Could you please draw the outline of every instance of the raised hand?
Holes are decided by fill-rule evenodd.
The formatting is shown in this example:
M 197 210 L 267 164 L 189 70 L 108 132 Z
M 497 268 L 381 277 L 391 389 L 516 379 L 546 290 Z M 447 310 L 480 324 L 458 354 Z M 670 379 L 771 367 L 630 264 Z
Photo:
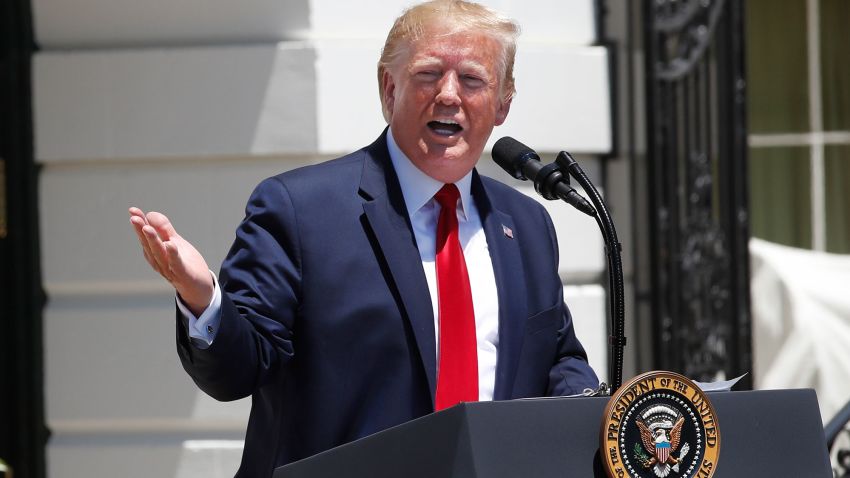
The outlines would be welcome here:
M 183 301 L 195 316 L 200 316 L 209 304 L 213 294 L 214 282 L 206 262 L 197 249 L 179 235 L 165 215 L 157 212 L 150 212 L 146 214 L 137 207 L 129 207 L 130 221 L 138 237 L 145 258 L 152 268 L 168 281 L 175 289 Z

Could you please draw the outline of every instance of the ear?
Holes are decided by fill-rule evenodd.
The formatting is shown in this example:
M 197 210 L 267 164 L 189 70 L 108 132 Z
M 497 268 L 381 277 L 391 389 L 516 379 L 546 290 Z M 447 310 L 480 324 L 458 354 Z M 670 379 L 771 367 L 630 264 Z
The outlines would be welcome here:
M 512 100 L 512 97 L 501 101 L 496 114 L 495 122 L 495 126 L 499 126 L 503 124 L 506 119 L 509 112 Z
M 382 93 L 385 109 L 385 115 L 387 120 L 391 119 L 394 107 L 395 89 L 395 85 L 394 80 L 389 70 L 390 69 L 384 69 L 382 73 Z

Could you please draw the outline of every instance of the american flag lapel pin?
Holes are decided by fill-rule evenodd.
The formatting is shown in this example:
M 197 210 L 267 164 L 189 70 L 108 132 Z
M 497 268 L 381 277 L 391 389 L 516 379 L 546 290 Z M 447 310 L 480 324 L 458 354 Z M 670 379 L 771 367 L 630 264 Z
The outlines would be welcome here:
M 504 225 L 502 225 L 503 232 L 505 236 L 511 239 L 515 238 L 514 237 L 512 229 Z

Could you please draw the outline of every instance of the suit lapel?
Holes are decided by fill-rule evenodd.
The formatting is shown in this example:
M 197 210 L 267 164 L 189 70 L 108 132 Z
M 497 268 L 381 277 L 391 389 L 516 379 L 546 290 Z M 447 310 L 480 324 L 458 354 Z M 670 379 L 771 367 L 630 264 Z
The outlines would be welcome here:
M 389 159 L 385 134 L 368 148 L 359 191 L 365 200 L 363 207 L 366 221 L 374 235 L 381 255 L 397 289 L 398 296 L 411 327 L 427 378 L 432 400 L 436 389 L 436 342 L 434 334 L 434 317 L 427 282 L 398 181 Z M 478 173 L 473 171 L 472 194 L 483 225 L 493 267 L 498 294 L 499 314 L 499 339 L 494 400 L 510 399 L 525 329 L 525 320 L 527 315 L 526 286 L 516 229 L 512 217 L 496 208 Z
M 427 282 L 398 181 L 388 155 L 385 132 L 378 141 L 366 149 L 369 156 L 365 161 L 359 193 L 367 200 L 363 205 L 366 220 L 375 237 L 378 249 L 397 289 L 397 298 L 402 304 L 414 336 L 428 381 L 432 402 L 436 388 L 436 344 L 434 330 L 434 316 Z
M 472 187 L 472 193 L 483 224 L 494 272 L 498 294 L 499 316 L 499 339 L 494 400 L 510 399 L 524 333 L 527 309 L 523 269 L 519 246 L 519 238 L 515 236 L 516 230 L 512 217 L 496 208 L 491 201 L 492 195 L 488 194 L 479 176 L 474 172 Z

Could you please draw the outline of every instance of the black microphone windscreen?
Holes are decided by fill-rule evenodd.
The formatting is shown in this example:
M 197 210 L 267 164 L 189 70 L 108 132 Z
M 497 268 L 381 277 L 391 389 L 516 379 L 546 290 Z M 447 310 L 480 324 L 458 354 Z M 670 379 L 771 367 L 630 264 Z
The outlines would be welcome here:
M 506 136 L 500 139 L 494 144 L 491 155 L 496 163 L 506 171 L 517 179 L 525 180 L 526 178 L 522 171 L 522 164 L 530 158 L 538 158 L 534 150 L 511 137 Z

